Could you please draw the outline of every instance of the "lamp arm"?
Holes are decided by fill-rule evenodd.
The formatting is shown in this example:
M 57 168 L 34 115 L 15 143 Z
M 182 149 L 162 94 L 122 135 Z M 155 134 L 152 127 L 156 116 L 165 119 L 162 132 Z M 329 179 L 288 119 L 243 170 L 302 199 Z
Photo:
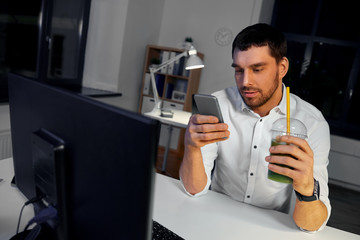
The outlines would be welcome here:
M 177 55 L 174 57 L 164 62 L 159 65 L 155 66 L 157 67 L 151 67 L 150 65 L 150 71 L 151 69 L 151 68 L 155 70 L 152 71 L 156 72 L 169 65 L 173 62 L 174 62 L 183 57 L 184 57 L 188 56 L 188 52 L 187 50 L 181 53 L 182 54 Z
M 161 107 L 161 102 L 158 94 L 155 78 L 155 74 L 153 74 L 159 70 L 153 69 L 155 68 L 150 67 L 149 70 L 150 68 L 150 76 L 151 80 L 152 88 L 153 93 L 155 102 L 154 110 L 156 109 L 160 109 Z

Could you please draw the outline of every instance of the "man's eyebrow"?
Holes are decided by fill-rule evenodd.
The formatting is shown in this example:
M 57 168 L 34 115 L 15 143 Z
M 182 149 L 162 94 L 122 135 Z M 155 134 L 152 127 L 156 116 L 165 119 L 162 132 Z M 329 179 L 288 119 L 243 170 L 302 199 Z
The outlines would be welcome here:
M 250 67 L 259 67 L 267 65 L 267 63 L 265 62 L 258 62 L 260 63 L 255 63 L 249 66 Z M 232 67 L 234 68 L 239 67 L 241 68 L 242 67 L 236 64 L 237 63 L 232 63 L 231 66 Z
M 258 63 L 252 64 L 251 67 L 259 67 L 267 65 L 267 63 L 265 62 L 260 62 Z
M 232 62 L 231 67 L 236 68 L 237 67 L 241 67 L 237 65 L 238 64 L 233 63 Z

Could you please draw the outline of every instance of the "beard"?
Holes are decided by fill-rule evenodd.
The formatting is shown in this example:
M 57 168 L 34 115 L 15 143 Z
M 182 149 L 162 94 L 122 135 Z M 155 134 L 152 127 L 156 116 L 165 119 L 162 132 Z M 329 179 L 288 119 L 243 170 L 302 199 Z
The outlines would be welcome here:
M 252 109 L 255 109 L 260 107 L 266 104 L 272 97 L 276 91 L 279 86 L 280 82 L 278 78 L 279 78 L 279 74 L 277 70 L 275 77 L 274 77 L 272 81 L 272 84 L 269 89 L 265 89 L 265 90 L 259 88 L 253 87 L 240 87 L 239 92 L 246 105 Z M 258 92 L 260 96 L 256 98 L 245 98 L 243 92 L 246 91 L 256 91 Z

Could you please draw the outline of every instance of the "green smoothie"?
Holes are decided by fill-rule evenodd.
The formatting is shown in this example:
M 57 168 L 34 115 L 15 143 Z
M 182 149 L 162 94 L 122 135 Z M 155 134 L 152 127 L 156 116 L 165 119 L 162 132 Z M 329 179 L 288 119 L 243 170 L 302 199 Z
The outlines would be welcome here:
M 268 170 L 268 179 L 272 179 L 271 180 L 283 183 L 285 183 L 289 184 L 293 182 L 293 180 L 292 179 L 288 177 L 274 172 L 270 170 Z M 277 142 L 277 141 L 273 139 L 271 143 L 271 146 L 283 145 L 286 143 L 282 142 Z M 285 156 L 289 156 L 291 155 L 283 154 L 272 154 L 271 155 Z M 276 164 L 276 165 L 289 168 L 288 166 L 280 164 Z

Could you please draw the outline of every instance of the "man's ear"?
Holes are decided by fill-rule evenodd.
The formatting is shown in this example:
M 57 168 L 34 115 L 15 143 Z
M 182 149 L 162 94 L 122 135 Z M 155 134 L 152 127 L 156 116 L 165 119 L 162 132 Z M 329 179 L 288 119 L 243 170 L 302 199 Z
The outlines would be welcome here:
M 289 62 L 287 58 L 285 57 L 283 57 L 281 61 L 279 63 L 279 76 L 281 79 L 285 76 L 288 71 L 289 67 Z

